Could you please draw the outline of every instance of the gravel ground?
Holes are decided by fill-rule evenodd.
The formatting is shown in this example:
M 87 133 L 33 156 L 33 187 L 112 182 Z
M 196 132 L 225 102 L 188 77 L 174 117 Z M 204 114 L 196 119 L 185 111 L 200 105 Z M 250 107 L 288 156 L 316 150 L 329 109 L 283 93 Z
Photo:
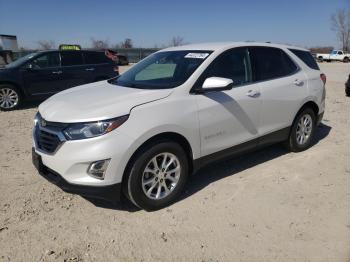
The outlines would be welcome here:
M 350 99 L 344 96 L 344 83 L 350 71 L 350 64 L 335 63 L 319 65 L 328 77 L 327 88 L 327 106 L 323 123 L 317 132 L 317 138 L 313 147 L 302 153 L 289 153 L 278 145 L 207 167 L 191 178 L 183 198 L 172 206 L 156 212 L 148 212 L 137 210 L 127 203 L 114 207 L 102 202 L 95 202 L 76 195 L 67 194 L 38 175 L 31 163 L 31 136 L 32 120 L 37 109 L 35 105 L 12 112 L 0 112 L 0 180 L 0 261 L 299 261 L 350 261 L 350 119 Z

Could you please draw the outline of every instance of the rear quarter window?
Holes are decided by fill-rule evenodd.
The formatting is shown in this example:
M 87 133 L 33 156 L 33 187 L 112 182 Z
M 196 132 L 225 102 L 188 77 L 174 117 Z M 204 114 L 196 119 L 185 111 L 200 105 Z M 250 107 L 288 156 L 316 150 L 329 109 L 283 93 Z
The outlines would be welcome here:
M 61 65 L 64 66 L 70 66 L 83 65 L 83 61 L 82 54 L 81 52 L 69 51 L 65 52 L 61 52 Z
M 308 67 L 317 70 L 319 70 L 319 67 L 316 62 L 313 56 L 312 56 L 310 52 L 306 51 L 293 49 L 289 49 L 289 50 L 305 63 Z
M 109 58 L 106 56 L 104 52 L 85 52 L 84 55 L 85 60 L 85 64 L 99 64 L 112 63 L 113 61 Z
M 287 76 L 292 74 L 298 70 L 298 68 L 288 55 L 282 50 L 278 48 L 268 47 L 254 47 L 250 49 L 250 51 L 252 60 L 254 80 L 257 81 L 262 81 Z

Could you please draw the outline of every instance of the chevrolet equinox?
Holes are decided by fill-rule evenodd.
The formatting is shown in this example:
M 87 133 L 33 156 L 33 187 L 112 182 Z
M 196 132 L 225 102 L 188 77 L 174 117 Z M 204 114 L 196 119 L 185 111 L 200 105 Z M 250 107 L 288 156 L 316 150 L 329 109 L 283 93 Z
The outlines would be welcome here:
M 117 201 L 123 193 L 133 204 L 146 210 L 155 210 L 167 206 L 178 198 L 184 188 L 189 175 L 207 163 L 282 141 L 290 151 L 299 152 L 311 146 L 316 127 L 322 119 L 325 106 L 325 78 L 309 51 L 296 47 L 265 43 L 232 42 L 189 45 L 164 49 L 149 56 L 118 77 L 105 81 L 83 85 L 63 91 L 51 97 L 40 105 L 34 123 L 32 160 L 40 174 L 67 192 Z

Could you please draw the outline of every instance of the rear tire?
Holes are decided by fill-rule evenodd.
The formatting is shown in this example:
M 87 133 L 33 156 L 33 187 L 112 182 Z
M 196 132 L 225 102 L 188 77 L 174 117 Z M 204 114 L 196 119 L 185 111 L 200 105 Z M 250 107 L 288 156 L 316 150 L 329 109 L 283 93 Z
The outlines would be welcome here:
M 300 152 L 305 150 L 311 146 L 315 131 L 316 125 L 316 117 L 314 111 L 310 108 L 306 108 L 300 112 L 295 119 L 292 126 L 288 140 L 286 142 L 287 149 L 293 152 Z
M 2 84 L 4 85 L 0 85 L 0 110 L 3 111 L 8 111 L 17 109 L 21 104 L 22 102 L 22 96 L 20 92 L 15 86 L 8 84 Z
M 187 180 L 189 169 L 189 165 L 186 153 L 180 145 L 171 141 L 164 141 L 149 145 L 142 149 L 142 151 L 136 155 L 135 159 L 131 165 L 130 171 L 126 179 L 126 196 L 137 206 L 148 211 L 160 209 L 167 206 L 175 201 L 184 189 Z

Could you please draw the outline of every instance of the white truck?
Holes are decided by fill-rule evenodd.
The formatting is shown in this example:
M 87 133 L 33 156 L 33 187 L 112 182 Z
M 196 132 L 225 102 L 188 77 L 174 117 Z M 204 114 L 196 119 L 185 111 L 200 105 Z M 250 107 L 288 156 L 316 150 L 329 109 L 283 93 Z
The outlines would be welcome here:
M 329 62 L 334 61 L 341 61 L 347 63 L 350 61 L 350 53 L 347 53 L 341 50 L 334 50 L 329 54 L 324 54 L 320 53 L 316 54 L 316 56 L 317 60 L 321 62 L 325 61 Z

